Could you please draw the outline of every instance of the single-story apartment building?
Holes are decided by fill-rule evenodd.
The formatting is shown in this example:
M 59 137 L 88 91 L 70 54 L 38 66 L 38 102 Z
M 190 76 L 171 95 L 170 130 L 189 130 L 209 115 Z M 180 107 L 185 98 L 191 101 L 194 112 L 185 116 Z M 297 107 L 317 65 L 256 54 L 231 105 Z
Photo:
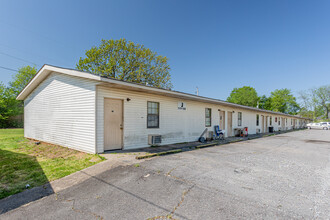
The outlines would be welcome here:
M 211 135 L 215 125 L 219 125 L 221 129 L 225 130 L 225 137 L 233 136 L 237 130 L 247 127 L 249 134 L 268 132 L 270 126 L 274 131 L 281 130 L 288 130 L 305 126 L 309 119 L 231 103 L 219 100 L 171 90 L 156 88 L 149 86 L 102 77 L 89 73 L 76 70 L 44 65 L 18 96 L 17 100 L 24 100 L 24 136 L 30 138 L 79 150 L 92 153 L 101 153 L 108 150 L 141 148 L 157 144 L 170 144 L 184 142 L 197 141 L 205 129 L 207 129 L 206 136 Z

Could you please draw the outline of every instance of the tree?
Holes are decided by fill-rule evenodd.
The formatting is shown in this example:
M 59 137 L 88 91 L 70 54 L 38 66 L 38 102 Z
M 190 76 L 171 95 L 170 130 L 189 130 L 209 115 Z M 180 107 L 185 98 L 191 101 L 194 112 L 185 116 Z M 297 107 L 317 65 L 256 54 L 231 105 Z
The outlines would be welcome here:
M 271 110 L 272 108 L 271 103 L 272 105 L 271 100 L 271 98 L 267 97 L 264 95 L 260 97 L 259 98 L 258 108 L 267 110 Z
M 13 93 L 13 95 L 17 96 L 23 89 L 34 76 L 36 75 L 37 71 L 36 67 L 27 66 L 21 67 L 23 68 L 18 69 L 18 73 L 13 76 L 13 80 L 9 83 L 11 89 Z
M 0 83 L 0 128 L 3 128 L 10 127 L 10 125 L 9 121 L 10 117 L 15 115 L 16 110 L 17 109 L 13 107 L 14 105 L 12 104 L 16 103 L 16 101 L 13 97 L 10 89 L 7 87 L 2 83 Z
M 5 85 L 1 82 L 0 83 L 0 127 L 2 127 L 1 125 L 1 121 L 6 120 L 7 118 L 6 114 L 5 114 L 6 112 L 6 108 L 7 110 L 5 99 L 6 101 L 5 97 L 6 89 Z
M 227 99 L 228 102 L 234 103 L 242 105 L 256 107 L 258 103 L 259 99 L 259 98 L 256 91 L 253 87 L 245 86 L 244 86 L 240 88 L 234 88 Z
M 330 85 L 326 85 L 328 86 L 322 86 L 318 88 L 314 89 L 312 89 L 312 93 L 313 101 L 315 104 L 320 106 L 324 109 L 324 113 L 325 119 L 329 119 L 330 105 Z
M 302 91 L 298 94 L 300 94 L 300 98 L 305 109 L 307 109 L 313 112 L 313 119 L 320 118 L 329 119 L 330 105 L 330 85 L 325 85 L 327 86 L 323 86 L 316 88 L 310 89 L 306 91 Z
M 23 102 L 16 100 L 16 97 L 25 86 L 33 77 L 37 71 L 35 67 L 26 66 L 19 69 L 17 74 L 13 75 L 13 79 L 7 88 L 3 83 L 0 82 L 0 127 L 4 128 L 13 127 L 21 127 L 22 125 L 11 119 L 15 116 L 22 115 L 24 110 L 23 107 Z
M 310 119 L 314 118 L 314 111 L 306 109 L 305 107 L 302 107 L 299 112 L 298 115 L 302 116 L 300 117 L 310 118 Z
M 102 40 L 100 47 L 93 47 L 85 52 L 86 58 L 81 57 L 76 65 L 77 70 L 86 71 L 100 75 L 100 76 L 149 85 L 156 87 L 168 89 L 172 89 L 171 77 L 169 72 L 170 68 L 167 62 L 169 58 L 161 56 L 140 44 L 136 44 L 130 41 L 126 41 L 126 39 L 114 40 Z
M 270 93 L 272 94 L 271 95 L 270 97 L 271 101 L 271 110 L 273 111 L 280 112 L 288 114 L 297 114 L 298 110 L 299 112 L 300 107 L 296 101 L 296 98 L 292 95 L 290 90 L 288 89 L 278 89 Z

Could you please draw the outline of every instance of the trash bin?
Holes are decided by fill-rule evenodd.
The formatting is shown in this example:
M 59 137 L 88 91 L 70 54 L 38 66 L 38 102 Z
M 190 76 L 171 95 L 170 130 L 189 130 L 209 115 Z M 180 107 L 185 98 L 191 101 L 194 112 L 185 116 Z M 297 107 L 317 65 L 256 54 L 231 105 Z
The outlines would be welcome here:
M 273 127 L 269 127 L 269 133 L 273 133 L 274 131 Z

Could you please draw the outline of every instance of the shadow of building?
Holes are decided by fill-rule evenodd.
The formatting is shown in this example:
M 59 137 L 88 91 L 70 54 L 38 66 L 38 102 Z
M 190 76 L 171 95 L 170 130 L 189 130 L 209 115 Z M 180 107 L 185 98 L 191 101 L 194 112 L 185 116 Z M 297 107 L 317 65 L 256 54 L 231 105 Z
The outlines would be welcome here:
M 52 188 L 36 157 L 30 155 L 18 153 L 10 151 L 0 149 L 0 179 L 2 184 L 0 186 L 0 214 L 4 213 L 41 198 L 54 193 Z M 30 184 L 31 188 L 27 189 L 26 184 Z M 24 167 L 29 168 L 24 170 Z M 15 185 L 13 188 L 13 183 Z

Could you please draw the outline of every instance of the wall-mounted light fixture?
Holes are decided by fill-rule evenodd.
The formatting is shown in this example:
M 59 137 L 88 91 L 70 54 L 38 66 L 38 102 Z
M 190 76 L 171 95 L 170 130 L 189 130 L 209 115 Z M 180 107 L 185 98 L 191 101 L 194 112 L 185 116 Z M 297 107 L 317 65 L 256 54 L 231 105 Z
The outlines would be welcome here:
M 129 98 L 128 98 L 126 99 L 128 103 L 131 99 Z
M 232 111 L 232 113 L 235 113 L 235 111 Z
M 221 111 L 219 108 L 218 111 Z

